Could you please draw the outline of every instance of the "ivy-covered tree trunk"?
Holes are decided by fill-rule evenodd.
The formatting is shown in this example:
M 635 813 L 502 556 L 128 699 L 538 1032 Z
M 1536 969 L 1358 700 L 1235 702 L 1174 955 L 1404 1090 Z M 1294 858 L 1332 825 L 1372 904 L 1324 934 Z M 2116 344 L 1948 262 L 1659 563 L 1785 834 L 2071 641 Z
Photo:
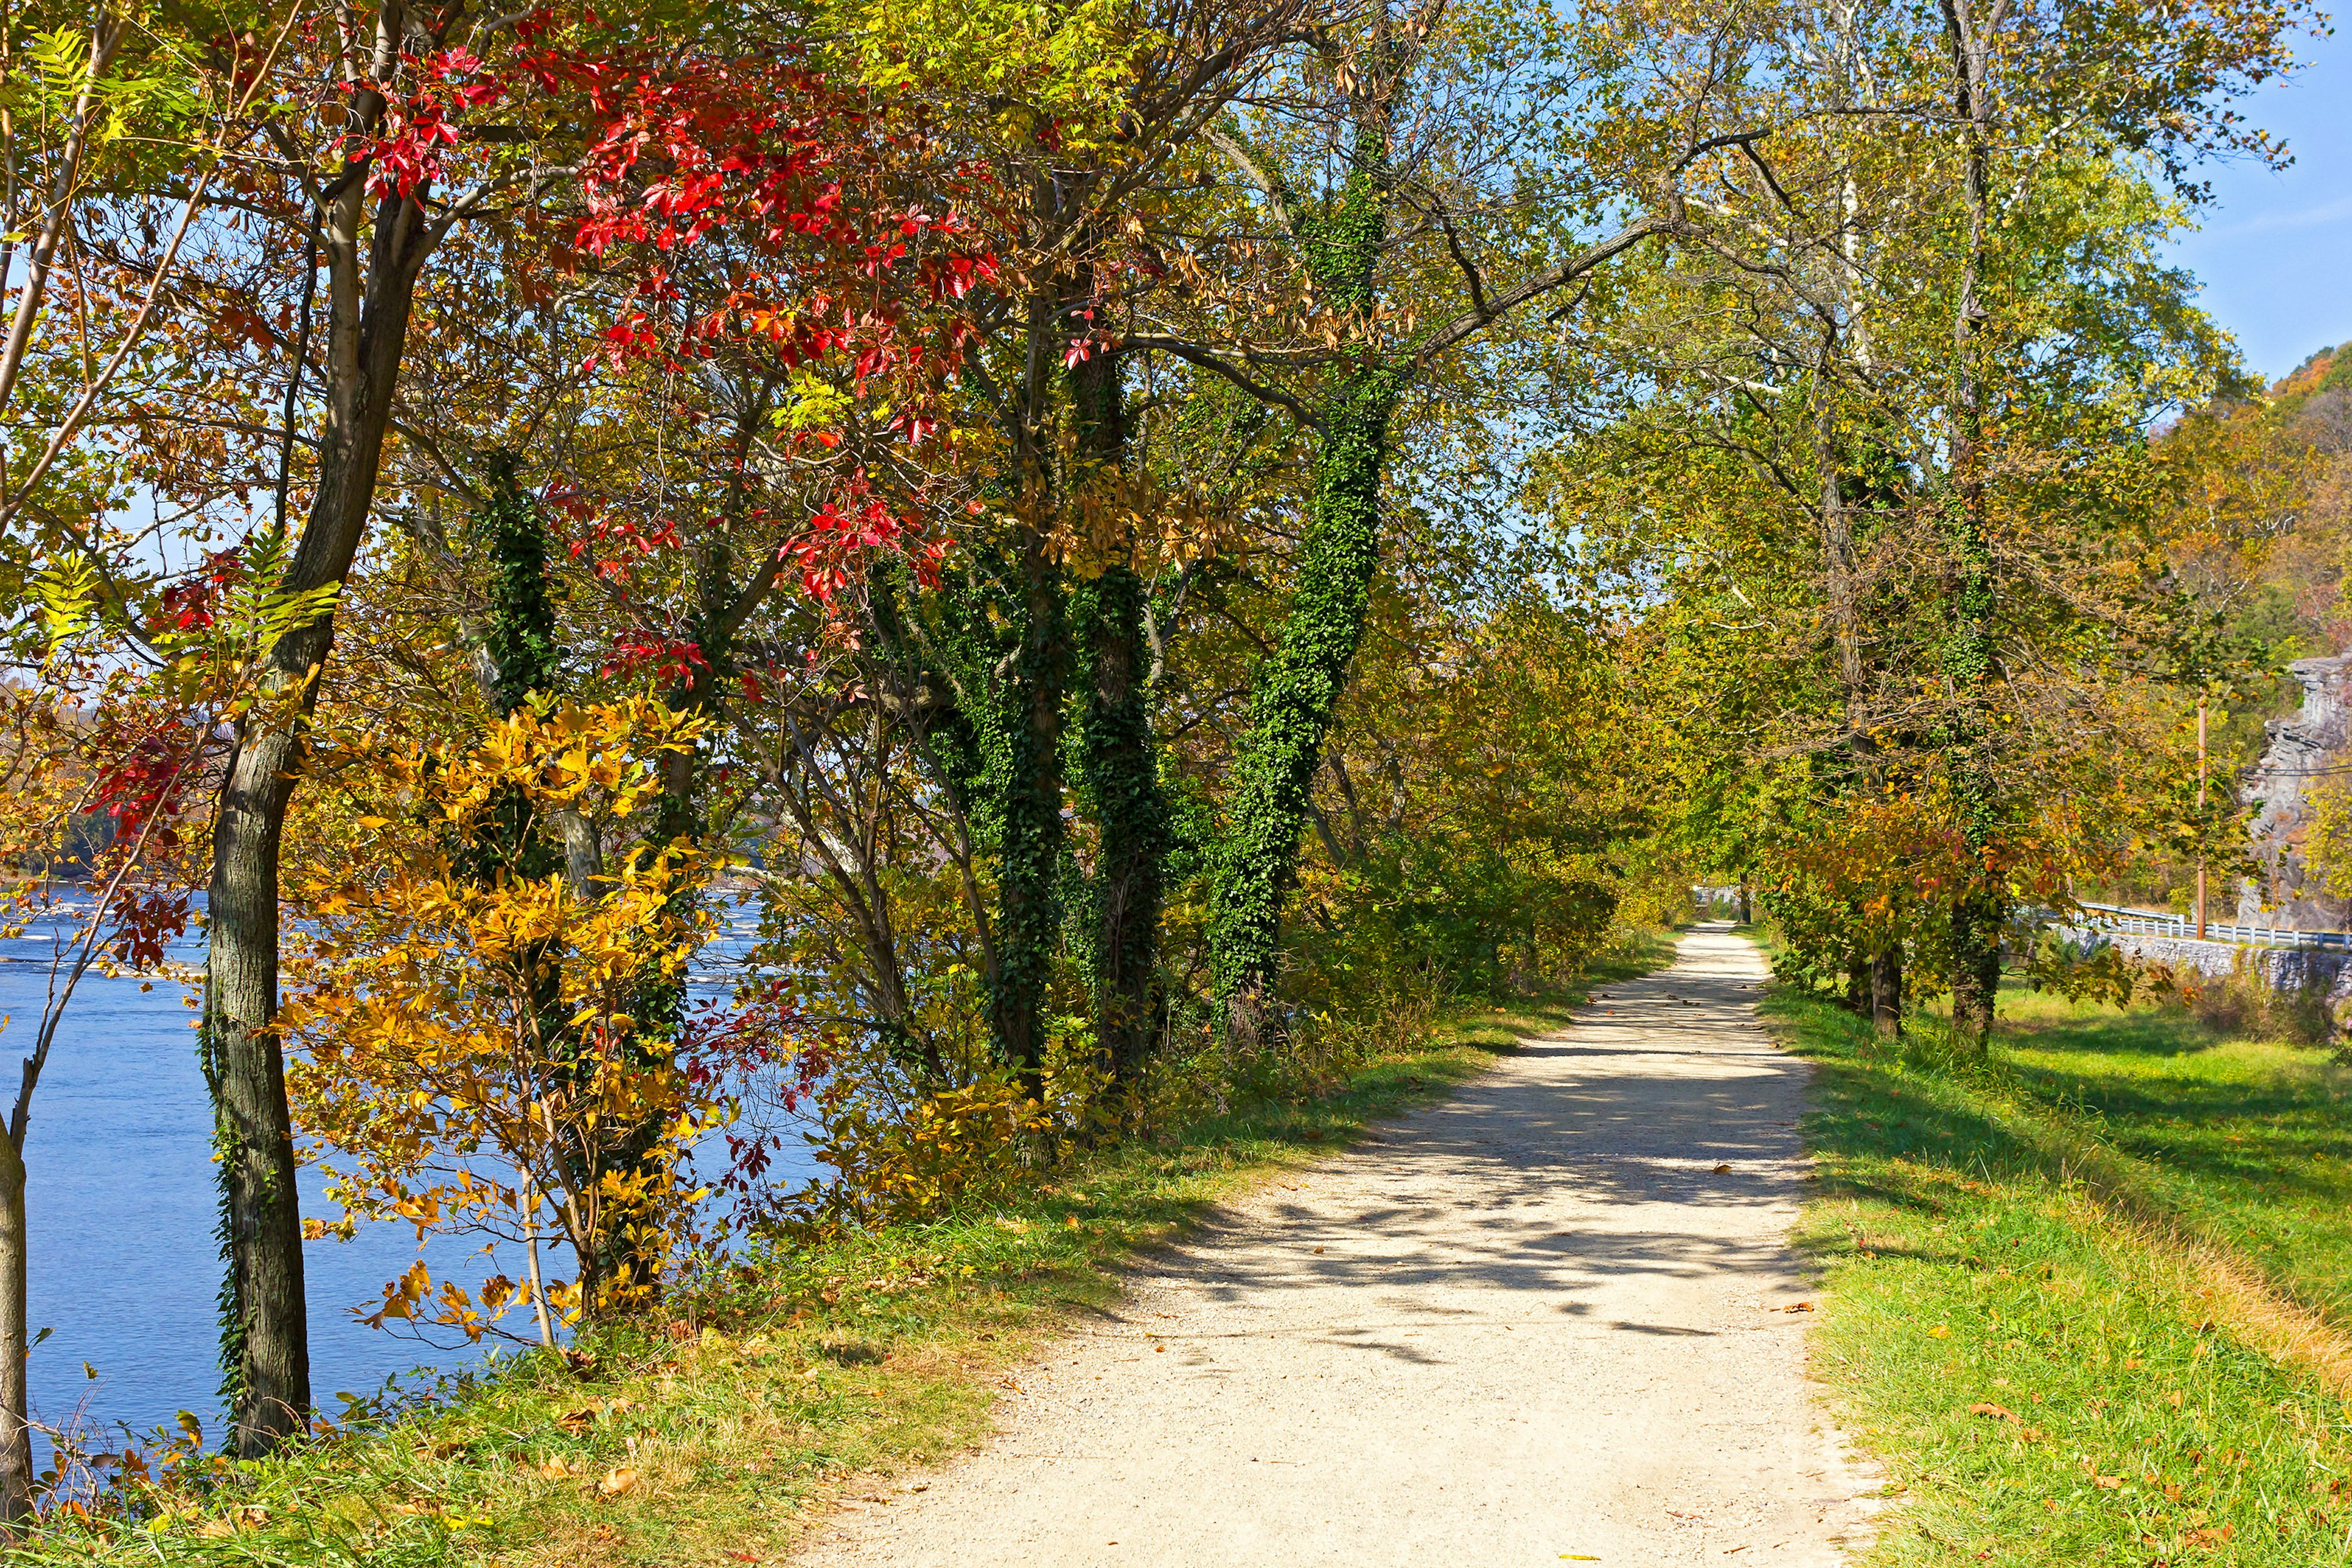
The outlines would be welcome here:
M 481 642 L 486 693 L 500 717 L 512 715 L 535 693 L 551 692 L 558 679 L 561 651 L 555 640 L 555 614 L 544 520 L 518 479 L 516 456 L 501 451 L 489 454 L 485 464 L 488 490 L 476 525 L 480 547 L 490 567 Z
M 2007 916 L 2006 893 L 1990 866 L 2000 816 L 1988 748 L 1993 740 L 1984 704 L 1996 670 L 1992 627 L 1996 594 L 1988 517 L 1985 471 L 1984 264 L 1990 236 L 1989 182 L 1992 120 L 1990 38 L 1968 0 L 1947 0 L 1945 14 L 1955 81 L 1957 117 L 1963 128 L 1963 192 L 1969 220 L 1960 263 L 1954 325 L 1951 466 L 1955 481 L 1946 517 L 1957 573 L 1942 661 L 1955 716 L 1946 730 L 1944 752 L 1971 867 L 1952 910 L 1953 1020 L 1959 1032 L 1981 1047 L 1990 1042 L 2000 976 L 2001 927 Z
M 1311 784 L 1364 626 L 1380 552 L 1379 510 L 1390 421 L 1398 399 L 1400 380 L 1385 367 L 1367 366 L 1344 374 L 1324 407 L 1310 523 L 1300 547 L 1294 591 L 1272 653 L 1256 671 L 1251 724 L 1236 760 L 1212 906 L 1210 936 L 1216 989 L 1231 1039 L 1247 1048 L 1265 1038 L 1278 959 L 1282 902 L 1295 879 L 1300 838 L 1307 824 Z
M 1093 984 L 1099 1059 L 1115 1081 L 1131 1080 L 1148 1057 L 1159 1023 L 1158 942 L 1171 825 L 1152 728 L 1146 622 L 1150 590 L 1131 563 L 1115 560 L 1073 595 L 1073 616 L 1087 689 L 1075 749 L 1087 804 L 1091 807 L 1099 839 L 1091 892 Z M 1089 491 L 1117 483 L 1126 463 L 1129 437 L 1122 358 L 1115 350 L 1098 350 L 1068 370 L 1076 428 L 1075 503 L 1083 505 Z
M 1986 751 L 1990 729 L 1976 704 L 1992 675 L 1993 651 L 1990 625 L 1994 594 L 1990 554 L 1982 526 L 1980 497 L 1963 497 L 1954 542 L 1961 570 L 1952 605 L 1953 625 L 1944 650 L 1944 671 L 1955 696 L 1954 718 L 1947 729 L 1944 744 L 1963 839 L 1969 859 L 1969 877 L 1952 909 L 1953 1020 L 1960 1032 L 1981 1047 L 1990 1041 L 2000 971 L 2000 933 L 2007 916 L 2005 891 L 1990 865 L 1998 830 L 1999 809 Z
M 1158 932 L 1171 834 L 1170 809 L 1160 784 L 1150 709 L 1145 626 L 1147 587 L 1131 566 L 1109 567 L 1078 595 L 1077 620 L 1091 678 L 1077 747 L 1100 839 L 1095 881 L 1095 961 L 1098 1036 L 1104 1065 L 1117 1080 L 1131 1079 L 1149 1056 L 1159 1021 Z
M 994 931 L 999 967 L 991 999 L 991 1030 L 1004 1060 L 1018 1070 L 1026 1094 L 1042 1100 L 1045 1039 L 1045 1007 L 1063 928 L 1062 872 L 1066 845 L 1061 763 L 1068 641 L 1062 574 L 1034 530 L 1025 530 L 1017 563 L 1017 633 L 998 729 L 998 914 Z

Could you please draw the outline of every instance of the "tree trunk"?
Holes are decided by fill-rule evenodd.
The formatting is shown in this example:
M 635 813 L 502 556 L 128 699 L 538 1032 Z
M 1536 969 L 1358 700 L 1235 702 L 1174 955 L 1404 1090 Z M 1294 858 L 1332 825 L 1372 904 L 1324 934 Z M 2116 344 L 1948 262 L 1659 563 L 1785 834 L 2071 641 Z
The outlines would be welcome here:
M 1277 632 L 1276 649 L 1255 672 L 1251 725 L 1235 757 L 1227 826 L 1213 890 L 1209 938 L 1216 991 L 1231 1041 L 1244 1049 L 1255 1047 L 1272 1024 L 1272 993 L 1278 961 L 1282 901 L 1293 883 L 1313 776 L 1362 633 L 1379 559 L 1380 507 L 1390 425 L 1404 380 L 1366 346 L 1353 365 L 1338 373 L 1322 409 L 1309 521 L 1300 546 L 1293 598 Z M 1390 161 L 1389 92 L 1375 91 L 1356 100 L 1349 176 L 1335 199 L 1302 233 L 1310 272 L 1333 310 L 1368 322 L 1378 302 L 1375 273 L 1388 240 L 1395 175 Z M 1388 66 L 1398 76 L 1404 69 L 1401 53 Z
M 217 806 L 206 917 L 208 950 L 200 1047 L 213 1100 L 226 1277 L 222 1295 L 224 1387 L 237 1454 L 256 1458 L 306 1428 L 310 1405 L 301 1237 L 291 1132 L 278 1035 L 279 858 L 286 814 L 302 762 L 302 738 L 335 631 L 331 608 L 289 630 L 266 655 L 261 694 L 236 734 Z M 363 187 L 354 181 L 331 211 L 326 227 L 331 277 L 327 415 L 320 440 L 317 487 L 308 523 L 278 586 L 291 597 L 340 584 L 347 574 L 370 518 L 417 277 L 432 245 L 420 200 L 385 196 L 375 211 L 362 286 L 357 233 Z
M 1131 1080 L 1149 1054 L 1160 1011 L 1157 939 L 1170 828 L 1168 805 L 1160 786 L 1150 710 L 1144 626 L 1146 587 L 1132 568 L 1120 564 L 1106 571 L 1082 596 L 1082 619 L 1093 676 L 1078 747 L 1100 836 L 1097 884 L 1096 979 L 1098 994 L 1098 1031 L 1106 1065 L 1116 1080 Z
M 12 1352 L 0 1356 L 0 1523 L 12 1531 L 27 1521 L 32 1514 L 34 1475 L 29 1426 L 26 1357 L 30 1347 L 27 1306 L 28 1246 L 26 1202 L 26 1170 L 14 1140 L 0 1132 L 0 1343 Z
M 1953 1019 L 1960 1033 L 1981 1047 L 1989 1044 L 2000 968 L 2000 928 L 2006 915 L 2005 895 L 1987 861 L 1995 838 L 1998 809 L 1987 749 L 1992 737 L 1983 707 L 1995 671 L 1992 622 L 1995 596 L 1984 468 L 1984 403 L 1979 323 L 1988 313 L 1980 297 L 1990 220 L 1988 189 L 1991 130 L 1990 40 L 1970 0 L 1945 0 L 1944 9 L 1953 64 L 1958 117 L 1964 127 L 1963 193 L 1969 217 L 1954 324 L 1953 434 L 1951 458 L 1955 493 L 1946 513 L 1958 574 L 1942 665 L 1954 706 L 1943 744 L 1971 864 L 1952 911 Z
M 1389 422 L 1397 400 L 1400 380 L 1386 369 L 1369 368 L 1347 374 L 1325 415 L 1312 522 L 1301 544 L 1296 588 L 1272 654 L 1257 670 L 1251 726 L 1236 758 L 1227 830 L 1213 900 L 1211 941 L 1217 991 L 1236 1044 L 1254 1046 L 1266 1031 L 1278 953 L 1281 905 L 1295 878 L 1299 840 L 1307 821 L 1310 785 L 1365 623 L 1379 553 L 1379 508 Z
M 998 978 L 992 995 L 992 1027 L 1005 1062 L 1018 1069 L 1026 1094 L 1042 1100 L 1045 1041 L 1042 1016 L 1055 954 L 1061 941 L 1064 912 L 1061 888 L 1065 840 L 1060 761 L 1066 637 L 1061 571 L 1045 555 L 1043 540 L 1026 539 L 1020 560 L 1020 633 L 1001 739 L 1003 746 L 1002 826 L 999 847 Z
M 1898 947 L 1874 954 L 1870 969 L 1872 1013 L 1876 1031 L 1880 1037 L 1890 1040 L 1899 1038 L 1902 1031 L 1903 985 L 1903 956 Z
M 1146 626 L 1149 589 L 1131 563 L 1110 563 L 1076 595 L 1076 615 L 1088 686 L 1078 730 L 1077 759 L 1100 837 L 1095 883 L 1094 983 L 1100 1063 L 1115 1081 L 1132 1081 L 1148 1056 L 1159 1018 L 1158 938 L 1170 825 L 1152 728 Z M 1068 371 L 1076 423 L 1077 467 L 1069 500 L 1082 506 L 1092 491 L 1122 478 L 1129 436 L 1121 354 L 1100 347 Z M 1068 304 L 1068 312 L 1091 309 L 1096 284 L 1090 268 Z
M 229 1274 L 223 1294 L 223 1352 L 234 1447 L 240 1457 L 256 1457 L 305 1427 L 310 1405 L 301 1231 L 282 1058 L 272 1026 L 278 1007 L 278 867 L 284 816 L 294 786 L 295 736 L 284 728 L 246 736 L 236 749 L 215 820 L 214 864 L 206 913 L 208 952 L 202 1043 L 214 1106 L 222 1190 L 222 1240 Z

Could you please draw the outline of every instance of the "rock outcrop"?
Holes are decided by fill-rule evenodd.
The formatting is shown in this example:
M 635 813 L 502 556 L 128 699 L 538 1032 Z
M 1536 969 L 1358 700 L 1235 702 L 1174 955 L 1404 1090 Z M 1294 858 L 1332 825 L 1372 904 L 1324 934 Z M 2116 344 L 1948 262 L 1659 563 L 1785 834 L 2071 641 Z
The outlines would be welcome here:
M 2352 655 L 2293 661 L 2286 668 L 2303 685 L 2304 701 L 2296 716 L 2267 723 L 2268 742 L 2258 768 L 2243 786 L 2241 799 L 2259 808 L 2250 827 L 2260 872 L 2242 883 L 2235 921 L 2242 923 L 2328 931 L 2347 930 L 2347 902 L 2306 886 L 2303 846 L 2309 825 L 2311 792 L 2335 769 L 2352 763 Z

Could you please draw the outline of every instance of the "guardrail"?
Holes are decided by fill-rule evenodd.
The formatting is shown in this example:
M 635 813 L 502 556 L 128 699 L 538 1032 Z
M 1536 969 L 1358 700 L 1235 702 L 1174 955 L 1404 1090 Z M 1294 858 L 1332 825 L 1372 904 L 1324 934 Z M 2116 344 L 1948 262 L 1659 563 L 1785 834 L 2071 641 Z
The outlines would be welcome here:
M 2352 952 L 2352 933 L 2306 931 L 2207 921 L 2203 940 L 2238 945 L 2341 952 Z M 2080 907 L 2094 913 L 2098 929 L 2198 941 L 2194 919 L 2167 911 L 2084 902 Z

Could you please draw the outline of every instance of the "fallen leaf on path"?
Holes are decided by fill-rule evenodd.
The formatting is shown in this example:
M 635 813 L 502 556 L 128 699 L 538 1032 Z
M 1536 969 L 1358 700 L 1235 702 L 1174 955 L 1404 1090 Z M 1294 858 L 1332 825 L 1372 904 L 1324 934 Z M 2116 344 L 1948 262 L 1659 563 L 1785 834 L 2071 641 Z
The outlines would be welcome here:
M 1809 1312 L 1815 1310 L 1814 1303 L 1811 1301 L 1801 1301 L 1780 1309 L 1784 1313 Z
M 1732 1168 L 1728 1163 L 1720 1163 L 1713 1167 L 1714 1173 L 1728 1173 Z
M 1318 1258 L 1323 1257 L 1323 1249 L 1319 1247 L 1315 1249 L 1315 1256 Z

